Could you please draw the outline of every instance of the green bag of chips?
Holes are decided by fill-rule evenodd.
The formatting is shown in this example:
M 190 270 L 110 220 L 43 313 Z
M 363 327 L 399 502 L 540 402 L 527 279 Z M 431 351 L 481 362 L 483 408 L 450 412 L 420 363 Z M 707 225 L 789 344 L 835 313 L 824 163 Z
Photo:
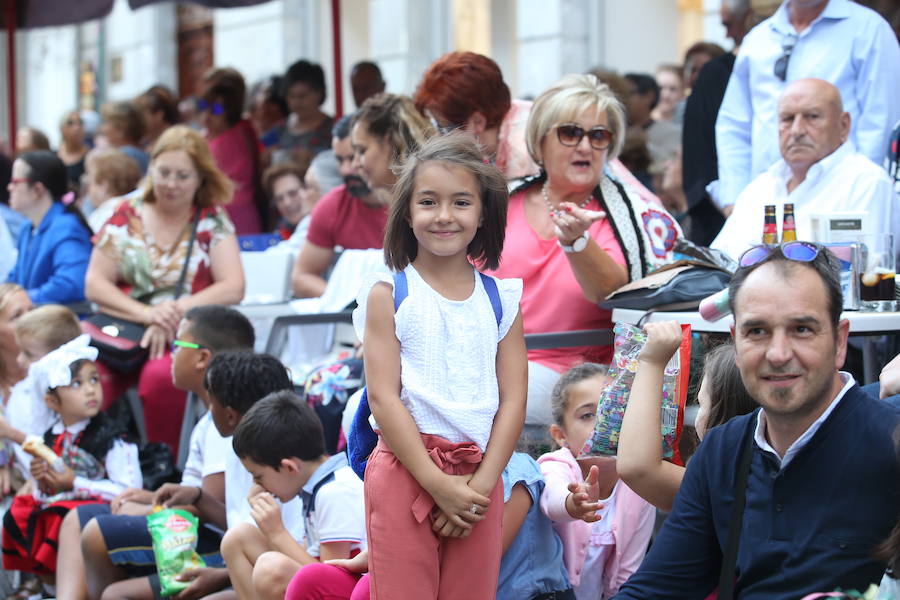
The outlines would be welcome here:
M 163 596 L 171 596 L 181 591 L 191 584 L 187 581 L 180 581 L 175 578 L 186 570 L 204 568 L 206 564 L 196 552 L 198 537 L 198 519 L 187 511 L 176 509 L 166 509 L 150 514 L 147 519 Z

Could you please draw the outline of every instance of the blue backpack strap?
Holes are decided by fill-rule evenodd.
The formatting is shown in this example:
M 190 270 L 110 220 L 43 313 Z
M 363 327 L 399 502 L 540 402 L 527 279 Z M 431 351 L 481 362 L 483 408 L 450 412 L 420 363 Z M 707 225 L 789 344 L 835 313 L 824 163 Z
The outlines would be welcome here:
M 496 319 L 498 327 L 500 326 L 503 314 L 502 304 L 500 298 L 496 282 L 492 277 L 480 272 L 479 273 L 481 278 L 486 292 L 490 300 Z
M 396 313 L 403 301 L 408 295 L 408 284 L 406 275 L 404 271 L 399 271 L 393 275 L 394 285 L 394 308 Z
M 367 397 L 367 389 L 363 388 L 362 396 L 356 412 L 350 426 L 347 442 L 348 459 L 351 467 L 358 476 L 363 480 L 368 458 L 377 443 L 377 437 L 368 420 L 371 413 Z
M 377 437 L 369 422 L 371 412 L 367 397 L 367 389 L 363 387 L 363 393 L 356 412 L 352 421 L 347 441 L 348 458 L 351 467 L 358 476 L 363 480 L 368 458 L 377 443 Z M 401 271 L 393 274 L 394 290 L 394 305 L 395 313 L 408 295 L 408 282 L 405 272 Z

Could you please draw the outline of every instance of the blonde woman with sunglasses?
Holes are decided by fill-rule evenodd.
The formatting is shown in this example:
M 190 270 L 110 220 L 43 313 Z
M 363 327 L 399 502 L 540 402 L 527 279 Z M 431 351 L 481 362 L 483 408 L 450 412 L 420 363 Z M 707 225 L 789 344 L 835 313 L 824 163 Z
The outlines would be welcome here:
M 611 328 L 611 313 L 597 306 L 609 293 L 672 260 L 674 241 L 683 234 L 677 222 L 663 208 L 645 203 L 632 189 L 610 174 L 607 166 L 621 151 L 625 128 L 624 108 L 608 87 L 592 75 L 568 75 L 540 95 L 534 103 L 527 125 L 526 142 L 531 157 L 540 167 L 539 174 L 513 182 L 507 219 L 506 244 L 496 276 L 521 278 L 525 281 L 522 302 L 526 333 L 537 333 Z M 528 429 L 536 433 L 551 424 L 550 395 L 560 373 L 584 361 L 608 364 L 612 357 L 612 346 L 594 346 L 529 351 Z

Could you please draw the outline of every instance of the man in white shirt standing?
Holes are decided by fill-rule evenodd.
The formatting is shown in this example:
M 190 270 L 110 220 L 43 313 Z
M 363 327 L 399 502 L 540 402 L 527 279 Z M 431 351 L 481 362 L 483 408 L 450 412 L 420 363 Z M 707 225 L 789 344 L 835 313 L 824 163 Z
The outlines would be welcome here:
M 817 77 L 830 82 L 838 87 L 852 122 L 850 138 L 861 153 L 880 165 L 885 157 L 890 128 L 900 117 L 900 50 L 896 37 L 887 22 L 875 12 L 850 0 L 785 0 L 774 15 L 748 33 L 737 58 L 717 120 L 716 133 L 720 183 L 720 205 L 732 205 L 748 183 L 778 159 L 775 134 L 777 125 L 777 101 L 783 90 L 792 82 L 801 78 Z
M 819 212 L 868 212 L 863 228 L 870 233 L 900 233 L 900 209 L 889 178 L 884 170 L 855 149 L 853 142 L 848 139 L 852 126 L 850 114 L 844 111 L 838 87 L 819 79 L 801 79 L 790 84 L 780 99 L 778 111 L 778 139 L 782 158 L 751 182 L 738 197 L 732 214 L 711 246 L 723 250 L 736 259 L 746 249 L 761 242 L 765 205 L 776 204 L 777 223 L 782 223 L 784 203 L 793 203 L 798 240 L 812 240 L 812 214 Z

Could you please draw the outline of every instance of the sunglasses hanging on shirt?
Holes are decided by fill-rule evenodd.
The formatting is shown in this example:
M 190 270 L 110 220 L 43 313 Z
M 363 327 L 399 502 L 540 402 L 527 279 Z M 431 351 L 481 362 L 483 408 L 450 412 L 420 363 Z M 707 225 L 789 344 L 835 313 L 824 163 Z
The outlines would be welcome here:
M 793 51 L 798 39 L 797 35 L 793 33 L 789 33 L 782 39 L 782 56 L 777 59 L 774 66 L 774 75 L 782 81 L 786 81 L 788 66 Z

